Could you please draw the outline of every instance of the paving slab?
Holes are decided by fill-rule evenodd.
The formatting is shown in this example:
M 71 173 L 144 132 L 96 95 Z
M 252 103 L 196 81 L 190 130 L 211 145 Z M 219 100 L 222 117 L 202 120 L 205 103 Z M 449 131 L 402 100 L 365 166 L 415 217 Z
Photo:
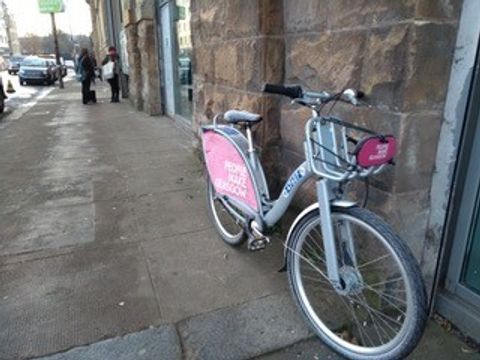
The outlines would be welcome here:
M 131 360 L 135 359 L 148 360 L 182 360 L 181 347 L 175 327 L 171 325 L 165 325 L 160 327 L 145 330 L 124 336 L 111 339 L 100 342 L 87 346 L 73 349 L 66 352 L 50 356 L 40 358 L 37 360 Z
M 195 164 L 195 168 L 190 167 L 190 161 L 180 161 L 176 163 L 166 163 L 164 167 L 139 169 L 138 167 L 130 170 L 123 170 L 128 184 L 128 191 L 130 196 L 143 196 L 153 194 L 157 197 L 162 197 L 162 194 L 167 192 L 191 189 L 200 189 L 205 187 L 205 180 L 203 176 L 203 170 L 198 168 L 198 160 Z
M 312 335 L 299 315 L 288 293 L 261 298 L 242 305 L 224 309 L 192 318 L 179 324 L 179 330 L 183 345 L 185 359 L 234 360 L 240 360 L 247 359 L 288 346 L 305 339 Z
M 143 236 L 145 240 L 150 240 L 182 233 L 199 231 L 211 227 L 211 223 L 206 212 L 206 208 L 205 193 L 203 189 L 194 189 L 166 192 L 158 196 L 148 196 L 138 198 L 133 205 L 134 212 L 137 219 L 139 233 Z
M 83 344 L 88 344 L 102 339 L 137 331 L 150 325 L 159 325 L 160 315 L 146 264 L 142 261 L 143 253 L 139 246 L 122 244 L 121 246 L 113 246 L 81 249 L 59 256 L 12 264 L 0 267 L 0 317 L 1 321 L 0 334 L 0 359 L 16 359 L 53 353 Z
M 288 287 L 285 273 L 278 272 L 283 263 L 283 247 L 279 241 L 273 242 L 265 251 L 253 253 L 242 248 L 233 248 L 223 243 L 212 228 L 207 230 L 161 238 L 143 243 L 158 300 L 164 321 L 175 322 L 189 317 L 225 307 L 247 302 L 257 298 L 279 293 L 285 291 Z
M 96 243 L 109 243 L 129 241 L 137 241 L 143 239 L 139 236 L 133 207 L 135 205 L 128 199 L 115 200 L 96 201 L 94 205 L 95 211 L 95 223 L 94 227 L 95 235 L 94 235 Z
M 49 206 L 44 204 L 30 207 L 22 211 L 15 212 L 8 215 L 0 217 L 0 227 L 3 231 L 0 235 L 0 253 L 4 256 L 17 254 L 21 253 L 82 244 L 94 241 L 94 230 L 93 226 L 94 212 L 94 206 L 91 204 L 75 204 L 71 206 Z
M 424 335 L 420 343 L 417 347 L 407 359 L 412 360 L 476 360 L 480 359 L 480 354 L 471 350 L 466 344 L 443 329 L 434 322 L 429 320 Z M 290 347 L 255 358 L 255 360 L 341 360 L 345 358 L 330 351 L 324 344 L 314 337 L 313 338 L 300 342 Z

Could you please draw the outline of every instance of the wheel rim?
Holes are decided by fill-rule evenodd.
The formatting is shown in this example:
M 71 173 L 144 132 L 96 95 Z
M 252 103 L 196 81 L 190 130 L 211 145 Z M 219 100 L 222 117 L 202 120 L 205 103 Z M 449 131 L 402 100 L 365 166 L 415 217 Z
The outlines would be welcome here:
M 311 323 L 318 332 L 325 334 L 328 340 L 335 345 L 354 353 L 368 356 L 384 354 L 401 345 L 413 317 L 411 286 L 407 279 L 406 271 L 402 265 L 399 258 L 390 245 L 373 227 L 349 215 L 348 214 L 332 214 L 336 236 L 338 236 L 338 224 L 348 222 L 351 228 L 357 226 L 376 240 L 377 245 L 372 248 L 372 244 L 365 244 L 369 237 L 365 236 L 358 240 L 354 234 L 358 264 L 356 268 L 361 274 L 363 289 L 360 295 L 339 295 L 328 281 L 319 224 L 319 220 L 312 222 L 301 231 L 296 247 L 293 265 L 294 286 L 301 306 Z M 328 319 L 322 321 L 318 314 L 320 310 L 324 316 Z M 379 240 L 383 247 L 383 255 L 378 248 Z M 391 268 L 388 272 L 387 267 Z
M 210 205 L 215 222 L 223 235 L 229 238 L 236 238 L 242 235 L 243 229 L 235 220 L 225 208 L 221 201 L 217 199 L 213 185 L 210 182 L 209 187 L 209 197 Z

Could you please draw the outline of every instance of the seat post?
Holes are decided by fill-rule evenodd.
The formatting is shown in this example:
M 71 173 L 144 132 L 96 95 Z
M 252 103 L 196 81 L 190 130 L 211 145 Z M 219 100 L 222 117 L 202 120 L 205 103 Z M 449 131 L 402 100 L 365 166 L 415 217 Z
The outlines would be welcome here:
M 254 154 L 255 150 L 253 144 L 253 139 L 252 135 L 251 126 L 248 122 L 245 126 L 246 128 L 246 132 L 248 143 L 248 151 L 251 164 L 255 169 L 256 167 L 255 156 Z
M 251 125 L 250 124 L 246 124 L 246 131 L 248 142 L 248 152 L 251 153 L 255 151 L 253 145 L 253 140 L 252 136 Z

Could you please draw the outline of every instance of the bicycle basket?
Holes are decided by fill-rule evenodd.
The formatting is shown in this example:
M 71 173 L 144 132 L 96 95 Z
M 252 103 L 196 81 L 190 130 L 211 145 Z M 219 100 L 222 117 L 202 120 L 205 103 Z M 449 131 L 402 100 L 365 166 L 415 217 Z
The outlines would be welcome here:
M 381 135 L 367 129 L 343 121 L 334 117 L 317 117 L 311 119 L 306 125 L 306 155 L 313 172 L 322 177 L 337 181 L 344 181 L 359 177 L 365 177 L 377 174 L 384 169 L 385 165 L 391 163 L 398 147 L 394 135 Z

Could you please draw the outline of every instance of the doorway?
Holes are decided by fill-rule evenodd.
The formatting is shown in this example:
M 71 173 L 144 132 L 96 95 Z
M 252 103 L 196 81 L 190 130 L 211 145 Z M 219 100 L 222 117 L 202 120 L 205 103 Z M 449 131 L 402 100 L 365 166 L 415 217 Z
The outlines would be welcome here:
M 157 1 L 158 36 L 162 44 L 159 55 L 163 77 L 163 94 L 166 114 L 172 117 L 179 118 L 186 124 L 191 124 L 193 109 L 193 90 L 192 67 L 193 51 L 191 37 L 191 15 L 190 6 L 191 0 L 175 0 L 165 1 Z
M 461 151 L 458 162 L 458 189 L 462 189 L 460 194 L 453 201 L 453 222 L 451 248 L 443 289 L 437 298 L 437 310 L 443 315 L 454 322 L 462 331 L 476 340 L 480 342 L 480 162 L 478 158 L 480 151 L 480 45 L 477 54 L 476 61 L 466 118 Z

